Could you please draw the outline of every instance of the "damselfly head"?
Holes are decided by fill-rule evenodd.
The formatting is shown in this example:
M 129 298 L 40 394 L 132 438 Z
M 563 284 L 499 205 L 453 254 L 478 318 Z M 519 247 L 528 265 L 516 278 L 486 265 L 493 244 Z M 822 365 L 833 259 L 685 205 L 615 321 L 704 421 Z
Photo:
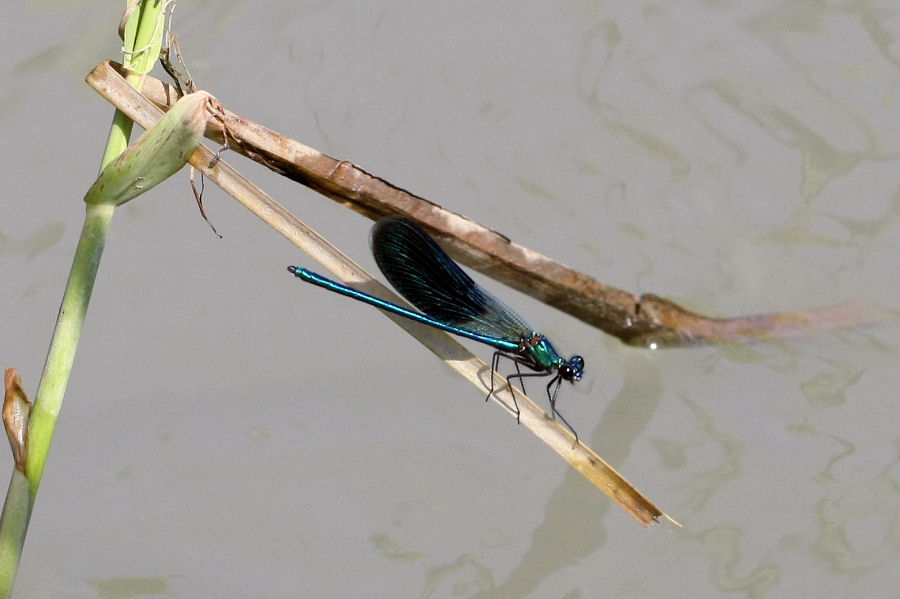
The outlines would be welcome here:
M 584 359 L 580 356 L 575 355 L 571 357 L 567 362 L 560 366 L 559 371 L 559 376 L 563 379 L 573 382 L 578 381 L 582 378 L 584 367 Z

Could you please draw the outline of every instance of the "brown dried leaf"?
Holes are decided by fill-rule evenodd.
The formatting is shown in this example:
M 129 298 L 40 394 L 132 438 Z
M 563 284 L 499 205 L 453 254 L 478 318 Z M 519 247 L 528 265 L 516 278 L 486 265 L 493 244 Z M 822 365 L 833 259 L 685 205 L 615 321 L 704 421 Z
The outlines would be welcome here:
M 12 367 L 5 370 L 5 397 L 2 410 L 2 416 L 16 464 L 16 468 L 24 472 L 27 455 L 27 433 L 31 404 L 22 386 L 22 380 L 16 373 L 16 369 Z

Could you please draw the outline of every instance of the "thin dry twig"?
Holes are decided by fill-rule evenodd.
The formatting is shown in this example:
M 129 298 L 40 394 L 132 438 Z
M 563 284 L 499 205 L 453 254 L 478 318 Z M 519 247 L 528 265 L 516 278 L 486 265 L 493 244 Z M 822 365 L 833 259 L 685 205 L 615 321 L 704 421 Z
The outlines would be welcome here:
M 375 280 L 351 260 L 224 162 L 206 147 L 200 145 L 190 158 L 190 163 L 263 220 L 347 283 L 391 301 L 402 302 L 396 295 Z M 520 422 L 542 440 L 643 525 L 647 526 L 665 517 L 674 522 L 593 451 L 581 443 L 576 444 L 570 431 L 551 418 L 536 403 L 517 392 Z M 486 377 L 490 377 L 490 370 L 485 363 L 473 355 L 446 333 L 396 316 L 387 315 L 445 361 L 452 368 L 481 389 L 486 389 Z M 97 67 L 87 78 L 88 83 L 110 102 L 144 128 L 151 127 L 163 112 L 125 82 L 115 71 L 105 64 Z M 491 397 L 514 418 L 513 401 L 508 388 L 501 380 L 500 389 Z

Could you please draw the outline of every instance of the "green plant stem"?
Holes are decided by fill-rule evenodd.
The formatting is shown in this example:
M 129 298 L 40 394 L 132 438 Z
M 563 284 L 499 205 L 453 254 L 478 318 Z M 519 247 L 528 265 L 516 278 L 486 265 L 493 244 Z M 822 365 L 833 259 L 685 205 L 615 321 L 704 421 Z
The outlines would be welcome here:
M 152 53 L 154 38 L 158 36 L 163 23 L 164 12 L 167 3 L 160 0 L 144 0 L 138 7 L 137 28 L 130 52 L 126 53 L 123 64 L 129 70 L 125 80 L 140 92 L 144 77 L 143 73 L 149 70 L 160 54 L 158 46 Z M 122 153 L 129 144 L 134 122 L 118 109 L 115 112 L 105 151 L 101 163 L 101 170 Z M 138 68 L 141 72 L 135 72 L 133 68 Z
M 101 171 L 127 148 L 133 128 L 134 122 L 123 113 L 116 108 L 111 126 L 105 151 L 101 161 Z
M 32 500 L 37 493 L 59 412 L 70 374 L 88 305 L 105 243 L 106 234 L 115 209 L 107 205 L 87 205 L 85 220 L 62 301 L 56 326 L 35 400 L 29 424 L 29 450 L 26 468 Z
M 36 496 L 54 432 L 57 419 L 72 367 L 85 316 L 105 243 L 106 235 L 115 207 L 106 205 L 86 205 L 86 217 L 65 291 L 41 380 L 29 420 L 28 443 L 28 456 L 24 472 L 14 468 L 4 505 L 0 529 L 0 597 L 8 597 L 13 585 Z
M 73 364 L 86 313 L 105 243 L 106 235 L 116 207 L 112 204 L 86 205 L 86 216 L 58 316 L 56 326 L 30 416 L 27 441 L 28 453 L 24 471 L 14 468 L 0 520 L 0 599 L 9 597 L 14 583 L 31 515 L 54 433 L 56 423 Z M 135 88 L 140 89 L 144 73 L 148 72 L 158 57 L 166 3 L 162 0 L 143 0 L 138 8 L 139 20 L 133 36 L 126 35 L 126 65 L 141 71 L 130 73 L 127 79 Z M 101 171 L 128 147 L 134 121 L 116 110 L 101 163 Z
M 0 597 L 9 597 L 15 577 L 33 505 L 28 482 L 23 472 L 14 467 L 3 510 L 3 525 L 0 529 Z

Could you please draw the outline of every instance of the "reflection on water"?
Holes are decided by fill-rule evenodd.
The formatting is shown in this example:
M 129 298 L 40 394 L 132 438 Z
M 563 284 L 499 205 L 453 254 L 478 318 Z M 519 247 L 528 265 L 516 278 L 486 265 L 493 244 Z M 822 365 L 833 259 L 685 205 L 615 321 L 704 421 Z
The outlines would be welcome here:
M 742 533 L 741 529 L 733 523 L 723 522 L 702 532 L 697 539 L 703 551 L 709 555 L 712 567 L 711 578 L 716 588 L 726 592 L 742 591 L 750 598 L 763 598 L 780 581 L 782 574 L 781 568 L 775 564 L 765 563 L 756 566 L 746 573 L 747 565 L 741 555 L 740 544 Z
M 581 476 L 573 471 L 569 471 L 546 503 L 543 520 L 533 531 L 530 546 L 519 563 L 499 586 L 475 597 L 496 599 L 528 596 L 556 573 L 578 563 L 587 556 L 605 546 L 607 538 L 603 516 L 611 511 L 612 505 L 582 481 Z M 635 439 L 643 432 L 662 395 L 661 383 L 650 355 L 635 351 L 630 353 L 621 390 L 604 410 L 602 419 L 588 437 L 588 446 L 599 448 L 605 459 L 615 464 L 626 462 Z
M 495 584 L 490 569 L 478 563 L 477 559 L 471 555 L 463 555 L 451 564 L 429 568 L 425 575 L 425 585 L 420 596 L 423 599 L 435 599 L 439 597 L 475 597 L 494 590 Z
M 375 547 L 387 558 L 394 561 L 413 561 L 422 559 L 423 554 L 419 552 L 406 549 L 398 542 L 391 539 L 387 534 L 381 533 L 372 536 L 372 541 Z
M 882 474 L 871 480 L 851 483 L 835 481 L 828 485 L 828 492 L 819 503 L 816 510 L 820 534 L 812 549 L 822 557 L 832 570 L 858 580 L 885 567 L 890 568 L 895 566 L 900 555 L 900 480 L 897 467 L 900 462 L 895 457 Z
M 168 580 L 159 578 L 143 578 L 122 577 L 102 580 L 92 580 L 88 583 L 97 590 L 97 599 L 128 599 L 141 596 L 172 596 Z
M 800 384 L 800 389 L 813 406 L 821 408 L 839 405 L 846 401 L 846 391 L 859 380 L 863 374 L 862 370 L 851 369 L 839 363 L 831 364 L 839 372 L 827 372 L 818 374 L 804 382 Z
M 720 430 L 716 430 L 712 416 L 705 410 L 683 394 L 678 394 L 695 421 L 689 429 L 692 437 L 687 441 L 678 442 L 670 439 L 668 445 L 680 444 L 679 452 L 685 456 L 691 455 L 690 461 L 683 464 L 680 493 L 685 499 L 685 503 L 679 508 L 679 513 L 682 517 L 689 518 L 704 508 L 712 496 L 724 485 L 740 474 L 740 464 L 744 449 L 740 440 Z
M 55 247 L 62 239 L 66 230 L 65 224 L 59 221 L 52 220 L 43 224 L 36 230 L 28 232 L 22 237 L 20 231 L 6 223 L 5 229 L 12 234 L 7 235 L 0 232 L 0 255 L 15 252 L 22 252 L 28 260 L 32 260 L 46 251 Z

